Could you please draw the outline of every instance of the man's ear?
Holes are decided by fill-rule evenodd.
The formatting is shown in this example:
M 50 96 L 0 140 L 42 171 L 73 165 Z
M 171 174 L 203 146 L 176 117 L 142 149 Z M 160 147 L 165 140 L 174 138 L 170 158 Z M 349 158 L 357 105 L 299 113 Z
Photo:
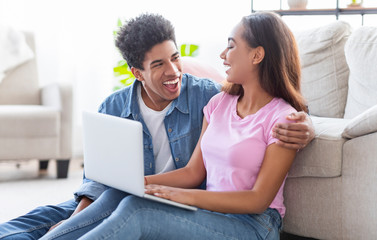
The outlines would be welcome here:
M 134 75 L 136 79 L 140 81 L 144 81 L 144 79 L 140 69 L 132 67 L 131 66 L 131 71 L 133 75 Z
M 264 48 L 261 46 L 256 47 L 258 48 L 253 49 L 252 54 L 252 63 L 254 64 L 258 64 L 264 59 L 265 53 Z

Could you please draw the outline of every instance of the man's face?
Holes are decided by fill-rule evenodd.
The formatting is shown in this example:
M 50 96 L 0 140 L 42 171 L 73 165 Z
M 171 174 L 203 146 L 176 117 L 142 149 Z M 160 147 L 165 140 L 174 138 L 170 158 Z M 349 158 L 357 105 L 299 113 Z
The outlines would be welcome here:
M 180 55 L 173 41 L 169 40 L 156 45 L 149 51 L 145 55 L 143 64 L 144 70 L 136 69 L 132 69 L 135 76 L 143 84 L 142 97 L 147 106 L 157 111 L 163 110 L 170 102 L 178 97 L 180 93 L 182 77 L 182 71 Z

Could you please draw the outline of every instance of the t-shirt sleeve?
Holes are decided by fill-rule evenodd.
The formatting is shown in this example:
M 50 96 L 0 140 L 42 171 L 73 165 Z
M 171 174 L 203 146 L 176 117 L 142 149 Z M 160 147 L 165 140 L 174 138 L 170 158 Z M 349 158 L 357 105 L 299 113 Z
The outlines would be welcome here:
M 267 140 L 267 145 L 269 145 L 273 143 L 275 143 L 279 140 L 277 138 L 273 137 L 272 132 L 272 130 L 276 123 L 290 123 L 295 122 L 291 120 L 287 120 L 286 117 L 290 114 L 294 112 L 297 112 L 294 108 L 288 105 L 286 108 L 281 111 L 277 112 L 276 111 L 276 116 L 275 116 L 273 121 L 272 122 L 269 126 L 269 128 L 267 132 L 268 133 Z
M 207 105 L 203 108 L 203 112 L 206 119 L 209 124 L 210 122 L 211 116 L 213 112 L 219 104 L 224 94 L 222 91 L 211 98 Z

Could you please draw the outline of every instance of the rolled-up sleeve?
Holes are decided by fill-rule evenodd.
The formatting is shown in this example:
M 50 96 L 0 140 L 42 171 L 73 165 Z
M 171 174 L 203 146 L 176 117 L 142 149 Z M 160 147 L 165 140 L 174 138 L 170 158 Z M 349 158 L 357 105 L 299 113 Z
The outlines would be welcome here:
M 83 182 L 79 188 L 74 194 L 75 199 L 78 203 L 80 201 L 83 196 L 84 196 L 94 201 L 106 190 L 109 188 L 109 187 L 100 183 L 85 178 L 85 174 L 84 177 Z

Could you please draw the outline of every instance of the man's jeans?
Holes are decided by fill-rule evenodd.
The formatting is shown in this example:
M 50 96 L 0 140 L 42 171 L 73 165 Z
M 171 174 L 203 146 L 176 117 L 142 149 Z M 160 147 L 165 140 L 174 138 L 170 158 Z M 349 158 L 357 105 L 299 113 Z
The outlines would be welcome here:
M 77 204 L 73 199 L 66 202 L 59 204 L 55 206 L 51 205 L 38 207 L 25 215 L 21 216 L 17 218 L 4 223 L 0 224 L 0 240 L 23 240 L 38 239 L 44 235 L 49 229 L 49 228 L 62 220 L 69 218 L 76 208 Z
M 109 189 L 103 193 L 100 197 L 86 209 L 44 236 L 42 239 L 114 239 L 222 239 L 279 239 L 279 231 L 281 227 L 281 218 L 278 212 L 273 209 L 267 209 L 263 214 L 223 214 L 200 209 L 194 212 L 129 195 L 120 191 L 113 189 Z
M 64 222 L 53 230 L 41 238 L 41 240 L 52 239 L 78 239 L 78 238 L 96 227 L 112 214 L 122 200 L 130 194 L 111 188 L 101 194 L 99 198 L 79 213 L 72 217 L 67 221 Z

